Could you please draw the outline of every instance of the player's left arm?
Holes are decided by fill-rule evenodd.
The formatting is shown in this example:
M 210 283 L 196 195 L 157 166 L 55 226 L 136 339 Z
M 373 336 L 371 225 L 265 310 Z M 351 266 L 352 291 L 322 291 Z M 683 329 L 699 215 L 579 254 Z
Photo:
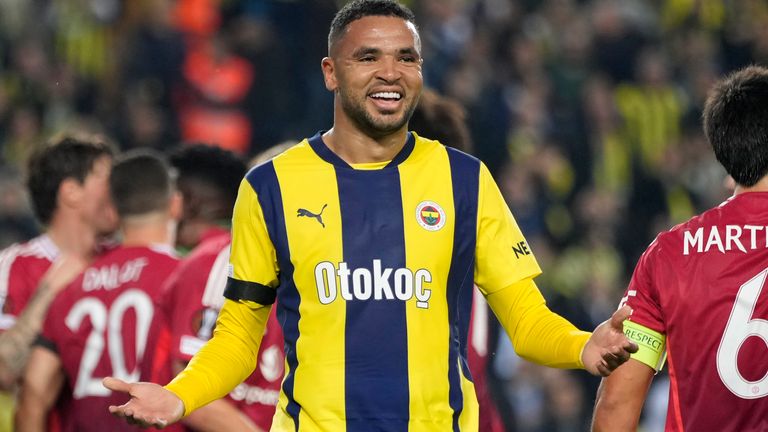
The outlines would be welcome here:
M 606 376 L 627 360 L 632 352 L 637 351 L 637 346 L 623 334 L 622 323 L 629 315 L 629 308 L 625 307 L 616 312 L 610 319 L 598 326 L 594 333 L 581 331 L 568 321 L 548 309 L 542 296 L 532 279 L 527 278 L 504 289 L 489 294 L 486 299 L 510 338 L 517 354 L 528 360 L 545 366 L 561 368 L 583 368 L 593 374 Z
M 629 358 L 629 354 L 637 347 L 622 334 L 622 321 L 629 316 L 629 308 L 618 310 L 611 319 L 598 326 L 593 334 L 580 331 L 569 322 L 547 308 L 544 299 L 532 279 L 542 272 L 532 252 L 498 188 L 485 166 L 481 165 L 479 182 L 476 261 L 474 280 L 486 297 L 489 305 L 501 322 L 513 342 L 516 351 L 525 358 L 543 365 L 566 368 L 585 368 L 592 374 L 605 376 Z
M 32 349 L 22 381 L 15 416 L 15 432 L 46 432 L 48 415 L 54 405 L 63 386 L 65 378 L 60 359 L 57 354 L 45 347 L 36 346 Z

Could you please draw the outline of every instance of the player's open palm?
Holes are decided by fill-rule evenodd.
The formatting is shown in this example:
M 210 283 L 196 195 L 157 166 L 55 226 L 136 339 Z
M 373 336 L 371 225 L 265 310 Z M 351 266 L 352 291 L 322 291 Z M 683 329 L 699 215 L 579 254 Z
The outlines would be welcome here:
M 582 359 L 586 370 L 595 375 L 607 376 L 619 366 L 627 361 L 632 353 L 637 352 L 638 348 L 637 344 L 627 338 L 623 332 L 623 322 L 631 315 L 631 308 L 625 305 L 613 314 L 611 318 L 597 326 L 585 347 L 582 355 Z
M 177 421 L 183 416 L 184 410 L 183 402 L 174 394 L 157 384 L 145 382 L 129 383 L 110 377 L 103 379 L 103 385 L 110 390 L 129 394 L 130 400 L 121 406 L 110 406 L 109 410 L 112 414 L 126 419 L 128 423 L 145 427 L 151 427 L 162 428 Z

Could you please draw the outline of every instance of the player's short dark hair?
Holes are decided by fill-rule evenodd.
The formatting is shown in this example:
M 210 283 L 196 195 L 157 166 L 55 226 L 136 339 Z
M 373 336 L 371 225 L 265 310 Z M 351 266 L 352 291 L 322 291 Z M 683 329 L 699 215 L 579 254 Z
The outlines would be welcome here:
M 56 137 L 33 150 L 27 164 L 27 187 L 29 192 L 34 213 L 38 220 L 45 225 L 49 224 L 57 207 L 58 193 L 61 183 L 67 179 L 73 179 L 82 184 L 93 169 L 96 161 L 105 156 L 110 158 L 114 157 L 115 152 L 111 144 L 103 138 L 98 136 L 76 135 L 64 135 Z
M 446 146 L 452 147 L 467 153 L 472 153 L 472 143 L 469 129 L 466 123 L 466 112 L 459 102 L 451 98 L 441 95 L 433 90 L 424 88 L 418 103 L 409 122 L 409 128 L 421 136 L 439 141 Z
M 185 195 L 189 193 L 194 193 L 200 185 L 204 185 L 214 190 L 213 198 L 217 200 L 219 204 L 217 207 L 231 212 L 235 202 L 240 182 L 246 174 L 247 168 L 246 162 L 238 155 L 233 152 L 220 147 L 201 143 L 182 144 L 172 151 L 169 156 L 170 164 L 177 170 L 179 187 Z M 218 218 L 229 218 L 232 214 L 213 215 Z
M 117 158 L 111 172 L 110 179 L 110 191 L 113 202 L 118 214 L 122 218 L 143 215 L 167 210 L 172 194 L 175 189 L 175 176 L 162 155 L 154 150 L 146 149 L 136 149 L 127 152 Z
M 332 21 L 328 37 L 328 41 L 329 53 L 332 46 L 339 40 L 350 23 L 365 17 L 372 16 L 381 16 L 398 17 L 408 22 L 415 23 L 415 17 L 412 11 L 405 6 L 393 0 L 355 0 L 348 3 L 337 12 Z
M 750 66 L 733 73 L 717 83 L 710 92 L 703 111 L 704 130 L 718 160 L 737 184 L 749 187 L 754 185 L 768 173 L 768 69 L 757 66 Z

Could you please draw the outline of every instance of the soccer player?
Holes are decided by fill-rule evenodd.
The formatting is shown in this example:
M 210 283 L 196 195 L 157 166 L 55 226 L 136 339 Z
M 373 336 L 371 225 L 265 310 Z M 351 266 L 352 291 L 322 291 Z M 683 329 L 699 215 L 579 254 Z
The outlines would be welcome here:
M 0 389 L 12 389 L 26 364 L 30 345 L 39 330 L 49 303 L 63 285 L 40 284 L 44 274 L 58 257 L 68 254 L 67 263 L 62 270 L 69 271 L 77 267 L 81 269 L 94 253 L 100 236 L 115 231 L 116 218 L 109 200 L 108 179 L 114 153 L 111 146 L 96 137 L 64 136 L 36 149 L 28 162 L 27 186 L 36 217 L 45 228 L 44 233 L 26 243 L 13 245 L 0 253 L 0 353 Z M 77 273 L 69 273 L 73 278 Z M 54 280 L 62 281 L 60 276 Z
M 130 379 L 164 382 L 172 376 L 168 359 L 167 327 L 163 336 L 164 323 L 156 312 L 162 284 L 179 263 L 172 250 L 176 221 L 181 213 L 181 198 L 176 190 L 167 163 L 151 153 L 127 153 L 114 164 L 109 182 L 112 198 L 120 220 L 122 244 L 101 255 L 55 298 L 46 317 L 41 335 L 33 349 L 22 382 L 15 420 L 17 432 L 45 431 L 47 415 L 61 391 L 70 396 L 62 422 L 62 432 L 138 430 L 108 414 L 107 406 L 124 401 L 124 396 L 110 391 L 101 385 L 101 378 L 112 375 Z
M 764 288 L 768 271 L 768 144 L 768 68 L 753 66 L 734 73 L 718 82 L 710 92 L 703 112 L 704 130 L 716 157 L 737 184 L 733 196 L 720 205 L 658 235 L 641 257 L 622 301 L 635 309 L 631 319 L 625 323 L 625 333 L 639 344 L 640 349 L 629 362 L 600 383 L 592 428 L 597 431 L 635 431 L 651 381 L 666 359 L 669 365 L 670 387 L 666 431 L 768 431 L 768 375 L 766 371 L 766 346 L 768 339 L 768 304 Z
M 243 160 L 233 153 L 218 147 L 196 144 L 183 146 L 171 154 L 170 162 L 178 172 L 178 185 L 184 199 L 184 210 L 179 226 L 178 244 L 193 250 L 169 279 L 169 287 L 163 302 L 171 323 L 172 346 L 171 357 L 175 371 L 179 372 L 212 334 L 216 318 L 225 298 L 223 294 L 227 279 L 227 268 L 231 236 L 229 227 L 239 184 L 247 169 Z M 195 430 L 218 431 L 269 430 L 274 413 L 284 369 L 283 336 L 273 312 L 269 319 L 259 354 L 258 367 L 249 377 L 225 398 L 214 401 L 191 414 L 183 420 L 185 425 Z
M 408 131 L 408 121 L 422 89 L 420 40 L 412 12 L 392 0 L 356 0 L 343 7 L 334 18 L 329 35 L 329 56 L 321 61 L 326 87 L 335 94 L 333 126 L 250 171 L 241 184 L 233 216 L 230 278 L 214 335 L 168 387 L 106 378 L 105 387 L 131 394 L 130 402 L 109 410 L 134 422 L 159 425 L 172 422 L 230 391 L 254 369 L 261 336 L 275 298 L 286 341 L 286 374 L 272 426 L 272 431 L 367 431 L 478 430 L 477 402 L 466 364 L 467 330 L 474 280 L 524 357 L 546 365 L 586 369 L 595 374 L 609 374 L 637 348 L 621 332 L 630 308 L 621 309 L 592 333 L 582 332 L 548 310 L 532 279 L 541 271 L 486 168 L 478 160 Z

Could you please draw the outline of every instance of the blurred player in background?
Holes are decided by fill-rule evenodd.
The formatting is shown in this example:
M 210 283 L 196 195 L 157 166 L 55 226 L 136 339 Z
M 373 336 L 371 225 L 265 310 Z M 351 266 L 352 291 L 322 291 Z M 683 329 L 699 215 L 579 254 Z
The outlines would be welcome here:
M 522 355 L 544 365 L 586 369 L 595 374 L 608 375 L 638 348 L 622 334 L 622 322 L 629 314 L 629 308 L 622 309 L 590 335 L 548 310 L 532 279 L 541 271 L 486 167 L 476 159 L 408 131 L 408 122 L 422 89 L 420 40 L 412 12 L 393 0 L 357 0 L 347 4 L 335 15 L 329 35 L 329 55 L 321 63 L 326 88 L 334 93 L 334 127 L 316 135 L 250 171 L 242 181 L 233 215 L 231 273 L 214 335 L 167 387 L 106 378 L 106 387 L 131 394 L 131 401 L 109 409 L 129 421 L 160 425 L 171 423 L 229 392 L 255 368 L 261 338 L 274 302 L 285 336 L 287 370 L 271 431 L 361 431 L 478 430 L 477 402 L 466 364 L 467 335 L 474 282 L 479 286 Z
M 596 402 L 593 425 L 595 431 L 635 431 L 646 395 L 654 375 L 663 365 L 666 355 L 671 383 L 665 430 L 670 431 L 729 431 L 752 432 L 768 430 L 768 381 L 766 350 L 768 343 L 768 305 L 765 288 L 768 274 L 768 111 L 768 69 L 754 66 L 734 73 L 717 83 L 707 99 L 703 115 L 705 132 L 717 159 L 736 183 L 733 196 L 720 205 L 658 235 L 641 257 L 622 301 L 635 309 L 631 319 L 625 323 L 625 333 L 639 344 L 640 349 L 628 363 L 602 381 Z
M 33 154 L 28 162 L 27 184 L 35 215 L 45 229 L 43 234 L 23 244 L 13 245 L 0 253 L 0 331 L 6 332 L 0 339 L 0 387 L 10 388 L 19 376 L 28 353 L 27 347 L 39 330 L 47 305 L 56 293 L 49 289 L 37 289 L 41 278 L 57 257 L 64 253 L 87 260 L 91 258 L 101 235 L 114 231 L 116 220 L 109 198 L 108 181 L 113 155 L 112 147 L 103 141 L 93 138 L 67 136 L 40 147 Z M 29 309 L 24 320 L 16 321 L 29 304 Z
M 63 413 L 62 432 L 72 432 L 138 430 L 108 414 L 107 406 L 124 401 L 124 395 L 114 393 L 101 386 L 101 378 L 112 375 L 165 383 L 171 372 L 168 357 L 168 336 L 164 321 L 156 311 L 162 285 L 179 263 L 172 248 L 177 220 L 181 212 L 181 199 L 168 166 L 161 158 L 151 153 L 135 152 L 126 154 L 115 163 L 109 182 L 111 193 L 120 221 L 122 244 L 101 255 L 56 297 L 46 318 L 41 335 L 33 349 L 22 381 L 15 421 L 18 432 L 45 431 L 47 415 L 61 391 L 71 395 Z
M 178 172 L 178 185 L 184 199 L 184 211 L 179 226 L 178 245 L 193 249 L 170 279 L 164 305 L 170 318 L 172 337 L 171 355 L 175 373 L 183 370 L 189 360 L 212 335 L 217 316 L 224 301 L 223 291 L 226 285 L 229 255 L 231 218 L 239 184 L 246 171 L 246 165 L 236 154 L 218 147 L 197 144 L 183 146 L 171 154 L 170 161 Z M 269 430 L 277 401 L 284 368 L 283 341 L 282 332 L 273 313 L 270 317 L 260 350 L 258 365 L 253 373 L 225 398 L 214 401 L 185 418 L 182 424 L 196 431 L 264 431 Z
M 27 188 L 36 217 L 44 229 L 43 234 L 23 244 L 15 244 L 0 252 L 0 389 L 13 392 L 28 358 L 31 344 L 38 333 L 49 305 L 59 290 L 87 264 L 97 247 L 99 236 L 112 232 L 116 227 L 116 218 L 108 197 L 108 179 L 114 152 L 112 147 L 100 138 L 87 136 L 61 136 L 35 149 L 27 164 Z M 11 427 L 13 409 L 13 395 L 0 391 L 0 430 Z M 55 260 L 59 260 L 50 277 L 43 280 L 43 276 Z
M 471 317 L 469 328 L 469 342 L 467 346 L 467 359 L 479 405 L 479 430 L 485 432 L 504 432 L 504 425 L 488 386 L 488 360 L 490 336 L 489 329 L 489 315 L 488 306 L 480 290 L 474 287 Z M 460 103 L 425 87 L 408 125 L 413 130 L 446 145 L 470 154 L 473 152 L 470 133 L 465 120 L 466 114 Z

